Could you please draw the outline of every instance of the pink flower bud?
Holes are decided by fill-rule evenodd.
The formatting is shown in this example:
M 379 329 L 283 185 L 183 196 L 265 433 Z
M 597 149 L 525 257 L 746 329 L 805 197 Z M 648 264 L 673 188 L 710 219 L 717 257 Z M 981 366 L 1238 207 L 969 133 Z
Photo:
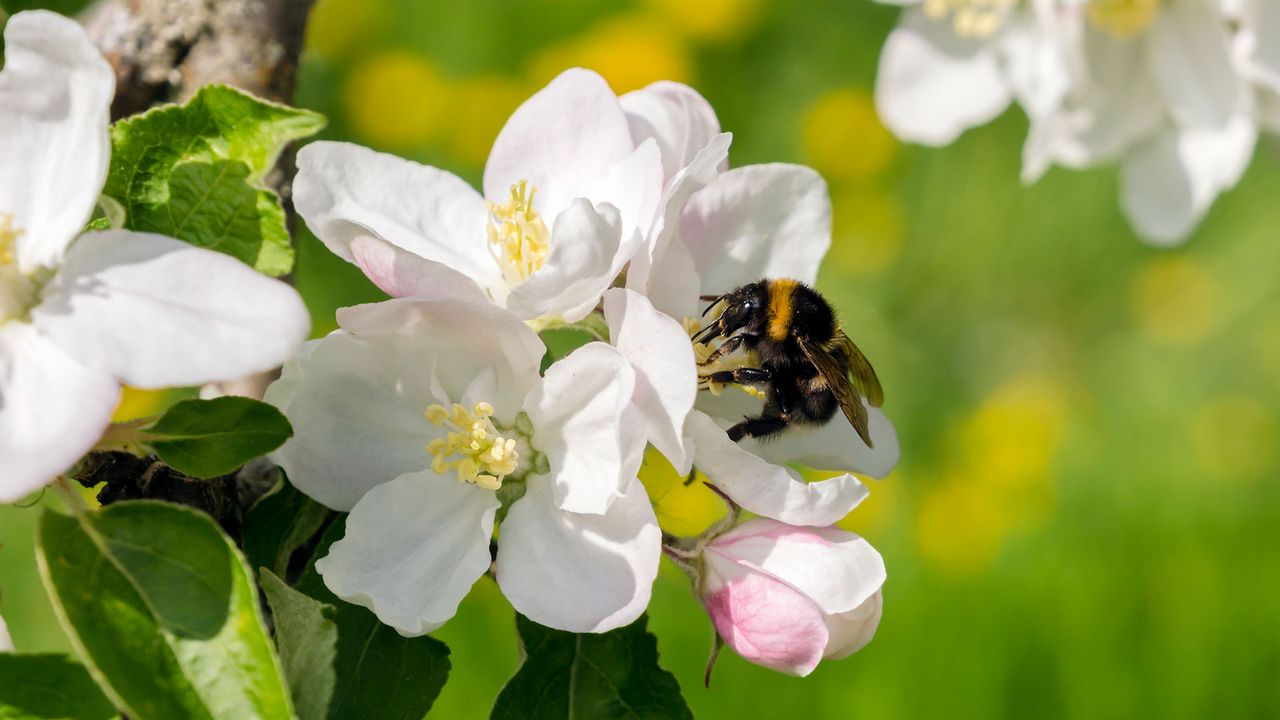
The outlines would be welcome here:
M 823 658 L 842 658 L 862 648 L 872 639 L 882 613 L 881 588 L 885 579 L 884 563 L 878 552 L 859 536 L 833 527 L 819 528 L 795 527 L 765 518 L 748 521 L 712 541 L 705 549 L 705 573 L 702 580 L 702 597 L 720 637 L 744 659 L 759 665 L 797 676 L 807 676 Z

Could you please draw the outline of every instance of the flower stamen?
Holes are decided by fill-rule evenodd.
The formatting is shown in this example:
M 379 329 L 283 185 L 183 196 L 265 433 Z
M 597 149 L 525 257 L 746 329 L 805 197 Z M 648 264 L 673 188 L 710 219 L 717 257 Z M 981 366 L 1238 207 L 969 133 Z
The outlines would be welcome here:
M 1090 0 L 1087 11 L 1089 21 L 1097 28 L 1117 39 L 1131 38 L 1145 31 L 1153 22 L 1161 4 L 1161 0 Z
M 30 309 L 38 301 L 40 285 L 47 278 L 40 271 L 30 275 L 21 271 L 17 261 L 17 239 L 24 234 L 24 230 L 15 227 L 12 214 L 0 212 L 0 324 L 15 319 L 26 317 Z
M 501 206 L 491 200 L 487 204 L 490 215 L 486 226 L 490 251 L 509 285 L 519 284 L 543 266 L 549 252 L 549 230 L 539 214 L 532 208 L 537 189 L 527 181 L 522 180 L 510 187 L 510 200 Z
M 720 396 L 726 386 L 735 387 L 754 397 L 765 399 L 766 393 L 759 387 L 736 384 L 726 384 L 711 381 L 708 376 L 715 372 L 734 368 L 725 365 L 725 358 L 721 358 L 704 367 L 704 363 L 715 353 L 716 348 L 706 342 L 693 342 L 692 338 L 702 329 L 701 319 L 686 317 L 681 320 L 682 327 L 690 337 L 695 357 L 699 370 L 699 388 L 708 390 L 714 396 Z M 743 363 L 737 363 L 736 367 L 743 367 Z
M 1019 0 L 924 0 L 922 7 L 926 16 L 933 20 L 942 20 L 950 16 L 957 35 L 968 38 L 986 38 L 994 34 L 1003 24 L 1008 15 L 1016 5 Z
M 450 409 L 440 404 L 432 404 L 423 415 L 432 425 L 449 429 L 444 437 L 433 439 L 425 449 L 433 457 L 431 469 L 438 474 L 455 473 L 459 482 L 467 482 L 489 490 L 499 490 L 505 477 L 518 469 L 520 457 L 516 437 L 504 437 L 492 422 L 493 406 L 486 402 L 477 402 L 470 410 L 455 402 Z

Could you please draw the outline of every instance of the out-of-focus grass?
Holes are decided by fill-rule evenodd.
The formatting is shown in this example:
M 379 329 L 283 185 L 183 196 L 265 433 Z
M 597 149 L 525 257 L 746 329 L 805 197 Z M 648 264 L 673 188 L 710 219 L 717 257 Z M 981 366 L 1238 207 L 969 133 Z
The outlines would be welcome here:
M 684 577 L 665 564 L 650 609 L 664 664 L 678 676 L 698 717 L 1183 717 L 1279 716 L 1280 584 L 1274 529 L 1279 526 L 1280 350 L 1280 178 L 1274 142 L 1265 142 L 1246 177 L 1183 248 L 1162 251 L 1138 243 L 1119 214 L 1115 171 L 1053 172 L 1032 188 L 1017 182 L 1024 120 L 1014 111 L 943 150 L 900 146 L 877 124 L 869 98 L 879 49 L 895 10 L 864 0 L 788 3 L 753 0 L 531 3 L 422 3 L 405 0 L 319 0 L 298 102 L 330 115 L 329 138 L 347 139 L 438 165 L 478 182 L 488 145 L 513 107 L 568 62 L 596 66 L 622 91 L 668 75 L 690 82 L 708 97 L 735 136 L 731 162 L 801 161 L 821 169 L 832 184 L 836 241 L 819 283 L 880 372 L 905 453 L 901 465 L 843 525 L 865 534 L 884 553 L 889 570 L 884 620 L 874 643 L 850 659 L 822 665 L 809 680 L 783 677 L 723 654 L 709 691 L 700 686 L 711 630 Z M 433 716 L 480 718 L 517 662 L 511 610 L 491 582 L 483 579 L 439 635 L 453 649 L 453 673 Z M 30 541 L 35 511 L 0 507 L 0 607 L 21 650 L 67 649 L 35 579 Z M 312 307 L 317 335 L 334 328 L 333 309 L 382 297 L 355 270 L 308 237 L 300 249 L 297 283 Z M 696 522 L 696 511 L 672 506 L 673 522 Z

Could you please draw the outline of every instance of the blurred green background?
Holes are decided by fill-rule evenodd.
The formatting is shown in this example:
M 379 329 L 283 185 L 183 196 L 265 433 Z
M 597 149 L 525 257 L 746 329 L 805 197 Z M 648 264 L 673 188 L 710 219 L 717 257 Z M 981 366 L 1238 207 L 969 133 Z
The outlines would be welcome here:
M 865 0 L 794 3 L 759 0 L 573 0 L 557 3 L 318 0 L 296 102 L 330 116 L 327 134 L 444 167 L 478 183 L 489 145 L 512 108 L 566 66 L 599 69 L 620 93 L 663 78 L 685 81 L 707 96 L 734 137 L 732 164 L 783 161 L 811 164 L 829 178 L 835 209 L 835 242 L 819 283 L 881 374 L 904 450 L 899 471 L 872 485 L 872 497 L 843 523 L 871 539 L 889 568 L 884 619 L 874 643 L 850 659 L 824 664 L 807 680 L 784 677 L 724 654 L 708 691 L 701 683 L 711 628 L 682 575 L 664 562 L 650 611 L 664 665 L 676 674 L 697 717 L 1082 717 L 1280 717 L 1280 510 L 1276 445 L 1280 430 L 1280 182 L 1274 142 L 1265 141 L 1241 185 L 1221 199 L 1196 235 L 1181 249 L 1157 249 L 1140 244 L 1119 214 L 1116 171 L 1052 172 L 1033 188 L 1018 182 L 1020 148 L 1027 122 L 1016 110 L 943 150 L 901 146 L 877 123 L 871 96 L 878 53 L 897 11 Z M 482 580 L 439 636 L 453 649 L 453 674 L 431 715 L 444 718 L 482 718 L 517 662 L 511 610 L 491 581 Z M 20 650 L 68 650 L 36 579 L 31 540 L 36 511 L 0 506 L 0 606 Z M 380 296 L 358 273 L 307 237 L 300 252 L 296 281 L 313 310 L 317 335 L 334 328 L 333 309 Z M 659 500 L 668 527 L 698 522 L 707 500 L 674 493 Z M 121 415 L 150 413 L 165 397 L 132 392 Z M 656 468 L 645 478 L 659 491 Z

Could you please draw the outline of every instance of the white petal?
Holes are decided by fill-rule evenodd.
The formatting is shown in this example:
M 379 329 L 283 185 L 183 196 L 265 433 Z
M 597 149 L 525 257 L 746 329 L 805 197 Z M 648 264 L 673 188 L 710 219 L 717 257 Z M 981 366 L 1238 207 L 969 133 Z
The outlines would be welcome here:
M 356 237 L 349 246 L 353 261 L 375 285 L 392 297 L 423 297 L 454 298 L 471 302 L 488 302 L 489 298 L 472 279 L 441 263 L 425 259 L 374 236 Z
M 0 326 L 0 456 L 3 460 L 3 469 L 0 473 L 0 503 L 13 502 L 42 487 L 73 464 L 97 443 L 109 423 L 120 393 L 119 384 L 106 374 L 81 366 L 56 345 L 26 323 L 10 322 Z
M 91 215 L 107 173 L 110 148 L 108 137 L 109 108 L 114 90 L 114 73 L 76 22 L 48 11 L 17 12 L 5 26 L 5 55 L 0 80 L 0 214 L 12 214 L 15 225 L 24 231 L 18 242 L 18 260 L 21 270 L 56 265 L 68 243 L 78 234 Z
M 890 129 L 900 138 L 929 145 L 946 145 L 955 140 L 963 131 L 994 119 L 1008 106 L 1011 98 L 1010 89 L 1002 74 L 995 44 L 989 40 L 960 38 L 954 31 L 950 19 L 931 20 L 919 9 L 904 10 L 898 26 L 891 32 L 882 50 L 876 82 L 876 105 L 880 115 Z
M 839 413 L 830 421 L 818 426 L 799 426 L 790 428 L 774 441 L 762 442 L 753 438 L 743 438 L 740 445 L 768 460 L 779 464 L 798 463 L 815 468 L 856 472 L 878 478 L 886 476 L 894 469 L 900 457 L 900 448 L 895 428 L 880 409 L 867 406 L 873 447 L 867 447 L 849 422 Z
M 831 525 L 849 513 L 867 494 L 865 486 L 850 474 L 814 483 L 807 483 L 794 476 L 784 467 L 768 463 L 730 440 L 723 429 L 704 413 L 696 410 L 689 417 L 685 430 L 695 448 L 694 466 L 708 477 L 709 481 L 744 508 L 757 514 L 794 525 L 821 526 Z
M 576 68 L 565 71 L 516 109 L 496 138 L 484 171 L 484 196 L 492 201 L 506 201 L 509 186 L 526 179 L 538 189 L 538 210 L 552 218 L 575 197 L 587 196 L 590 185 L 615 163 L 629 156 L 634 150 L 626 117 L 616 97 L 602 77 L 591 71 Z
M 0 653 L 10 653 L 14 651 L 14 646 L 3 617 L 0 617 Z
M 474 280 L 480 287 L 491 291 L 504 285 L 498 266 L 490 253 L 485 229 L 488 213 L 482 197 L 464 181 L 448 172 L 348 143 L 316 142 L 305 146 L 297 156 L 298 172 L 293 185 L 295 205 L 310 230 L 336 254 L 354 263 L 351 244 L 360 237 L 376 237 L 428 260 L 442 264 Z
M 627 274 L 627 287 L 647 296 L 658 309 L 675 318 L 691 317 L 697 314 L 701 282 L 691 255 L 679 237 L 680 217 L 689 198 L 714 180 L 725 163 L 732 138 L 727 132 L 716 136 L 668 185 L 656 215 L 646 248 L 633 258 Z
M 1248 118 L 1239 117 L 1221 131 L 1205 129 L 1187 129 L 1180 133 L 1171 128 L 1133 149 L 1125 159 L 1121 172 L 1123 208 L 1138 233 L 1148 240 L 1160 244 L 1178 243 L 1194 230 L 1220 192 L 1234 185 L 1247 165 L 1256 141 L 1256 129 Z
M 832 207 L 826 183 L 817 172 L 804 166 L 783 164 L 764 164 L 732 169 L 692 196 L 686 205 L 680 223 L 680 236 L 693 258 L 701 279 L 701 294 L 718 294 L 761 278 L 791 278 L 807 283 L 814 283 L 819 266 L 831 243 Z
M 328 555 L 315 564 L 329 589 L 344 600 L 371 609 L 383 623 L 405 636 L 421 636 L 441 626 L 456 613 L 458 605 L 490 565 L 489 544 L 498 503 L 496 493 L 429 472 L 404 475 L 370 490 L 347 517 L 344 538 L 332 545 Z
M 1280 91 L 1280 5 L 1272 0 L 1244 0 L 1241 35 L 1247 39 L 1248 63 L 1250 71 L 1273 92 Z
M 520 318 L 560 317 L 569 322 L 580 320 L 594 308 L 603 292 L 609 287 L 620 268 L 614 270 L 622 239 L 622 226 L 618 209 L 605 203 L 594 207 L 588 199 L 578 198 L 556 218 L 551 233 L 551 250 L 544 266 L 512 290 L 506 301 L 507 307 Z
M 645 439 L 642 428 L 622 422 L 634 392 L 635 372 L 616 348 L 595 341 L 582 347 L 548 367 L 543 382 L 533 389 L 525 403 L 525 409 L 534 427 L 533 446 L 546 456 L 550 466 L 549 478 L 557 506 L 569 512 L 603 514 L 634 478 L 637 467 L 629 467 L 637 445 L 643 446 Z
M 634 478 L 604 515 L 580 514 L 558 510 L 552 490 L 544 478 L 531 478 L 525 495 L 512 506 L 500 529 L 497 569 L 498 584 L 517 611 L 542 625 L 570 632 L 604 632 L 633 622 L 647 607 L 661 552 L 661 532 L 642 484 Z
M 865 539 L 834 527 L 816 528 L 793 527 L 767 518 L 758 518 L 747 521 L 719 537 L 708 546 L 708 550 L 755 570 L 769 574 L 803 593 L 828 614 L 853 611 L 880 590 L 886 579 L 883 558 Z
M 683 427 L 697 394 L 696 365 L 691 343 L 680 324 L 668 316 L 659 312 L 641 295 L 621 287 L 605 292 L 603 304 L 611 342 L 628 361 L 637 374 L 633 401 L 644 415 L 648 439 L 672 464 L 678 473 L 688 474 L 693 459 L 684 446 Z
M 1149 64 L 1175 122 L 1182 124 L 1219 127 L 1227 123 L 1239 104 L 1245 86 L 1232 61 L 1227 28 L 1220 11 L 1205 0 L 1171 3 L 1158 13 L 1149 31 Z
M 826 659 L 839 659 L 849 656 L 866 646 L 873 638 L 882 617 L 883 605 L 883 595 L 878 591 L 854 611 L 828 616 L 827 621 L 829 636 L 825 655 Z
M 624 243 L 639 243 L 648 234 L 663 195 L 663 175 L 661 154 L 655 142 L 648 139 L 626 158 L 612 165 L 601 175 L 580 191 L 580 196 L 589 199 L 595 204 L 608 203 L 619 209 L 621 219 Z M 617 262 L 618 271 L 635 252 L 638 247 L 628 246 L 629 252 Z
M 664 181 L 670 181 L 682 169 L 691 163 L 696 156 L 720 131 L 720 124 L 712 107 L 695 89 L 683 84 L 664 80 L 653 83 L 641 89 L 622 95 L 619 101 L 627 116 L 633 141 L 638 146 L 648 139 L 655 139 L 661 151 Z
M 161 236 L 120 230 L 85 234 L 69 251 L 60 271 L 45 289 L 42 303 L 32 311 L 33 323 L 88 366 L 94 367 L 136 387 L 165 387 L 234 379 L 278 367 L 294 353 L 307 336 L 310 318 L 297 292 L 282 282 L 265 277 L 232 257 Z
M 1057 28 L 1053 0 L 1035 0 L 1030 7 L 1015 10 L 999 40 L 1010 87 L 1025 112 L 1032 118 L 1041 117 L 1060 105 L 1070 88 L 1071 79 L 1066 54 L 1053 33 Z

